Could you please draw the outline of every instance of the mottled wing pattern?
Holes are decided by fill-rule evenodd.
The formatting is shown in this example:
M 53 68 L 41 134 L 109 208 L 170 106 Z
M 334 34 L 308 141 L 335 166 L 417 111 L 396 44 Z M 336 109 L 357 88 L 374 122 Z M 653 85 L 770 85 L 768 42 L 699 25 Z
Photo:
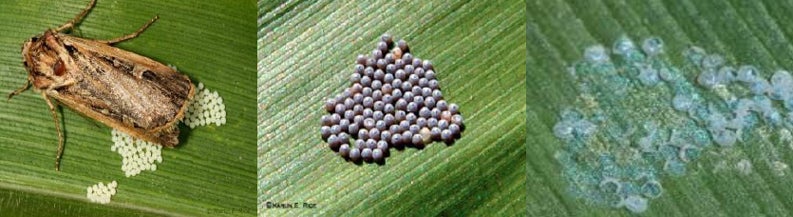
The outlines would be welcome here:
M 67 72 L 66 76 L 75 83 L 48 91 L 47 95 L 85 115 L 136 137 L 167 146 L 175 146 L 178 142 L 178 129 L 175 124 L 181 117 L 194 93 L 194 88 L 188 77 L 167 66 L 143 56 L 110 46 L 106 44 L 62 34 L 56 34 L 82 73 Z

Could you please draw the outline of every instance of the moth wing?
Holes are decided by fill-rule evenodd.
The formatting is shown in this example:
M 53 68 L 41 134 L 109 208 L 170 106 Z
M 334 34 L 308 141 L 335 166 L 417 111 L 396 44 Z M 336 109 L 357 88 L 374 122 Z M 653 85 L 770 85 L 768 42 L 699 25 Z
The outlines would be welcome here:
M 178 142 L 179 131 L 175 124 L 182 118 L 195 91 L 189 78 L 170 67 L 143 56 L 95 41 L 59 34 L 58 36 L 62 41 L 74 63 L 74 67 L 70 67 L 64 76 L 68 76 L 73 83 L 67 86 L 48 90 L 46 94 L 80 113 L 136 137 L 166 146 L 175 146 Z

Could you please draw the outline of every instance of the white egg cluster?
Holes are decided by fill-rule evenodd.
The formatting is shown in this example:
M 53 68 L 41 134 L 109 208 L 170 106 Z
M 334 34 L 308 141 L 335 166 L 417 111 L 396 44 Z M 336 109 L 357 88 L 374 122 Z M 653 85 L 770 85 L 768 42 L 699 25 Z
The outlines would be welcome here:
M 91 202 L 105 204 L 109 203 L 111 198 L 116 192 L 117 183 L 115 180 L 110 183 L 106 185 L 103 183 L 99 183 L 94 185 L 87 188 L 87 192 L 86 196 Z
M 205 88 L 203 84 L 199 82 L 196 93 L 184 116 L 183 122 L 191 128 L 195 128 L 197 126 L 203 126 L 211 124 L 218 126 L 222 125 L 226 123 L 226 112 L 222 97 L 220 97 L 217 91 L 213 92 Z
M 162 161 L 161 150 L 162 146 L 145 141 L 133 138 L 127 134 L 114 129 L 112 132 L 112 140 L 115 144 L 110 149 L 118 153 L 122 156 L 122 169 L 127 177 L 134 176 L 145 170 L 155 171 L 157 167 L 155 163 L 161 163 Z

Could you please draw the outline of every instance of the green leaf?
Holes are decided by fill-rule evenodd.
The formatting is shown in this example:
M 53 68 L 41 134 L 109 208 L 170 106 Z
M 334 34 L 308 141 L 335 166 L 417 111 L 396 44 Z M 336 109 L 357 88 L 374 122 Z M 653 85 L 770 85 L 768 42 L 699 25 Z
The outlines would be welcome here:
M 309 215 L 352 216 L 390 215 L 397 216 L 525 216 L 526 200 L 526 140 L 525 25 L 524 1 L 442 1 L 430 0 L 410 2 L 378 1 L 304 1 L 260 2 L 258 66 L 259 140 L 259 216 L 305 216 Z M 368 164 L 356 165 L 346 161 L 328 148 L 320 136 L 320 117 L 326 113 L 322 108 L 325 100 L 338 94 L 351 84 L 348 80 L 358 54 L 370 54 L 383 32 L 408 41 L 415 57 L 432 60 L 445 98 L 450 102 L 459 104 L 466 121 L 466 129 L 461 139 L 451 146 L 436 142 L 421 150 L 409 148 L 403 151 L 394 150 L 384 165 Z M 290 209 L 266 208 L 268 203 L 314 203 L 318 207 Z
M 579 95 L 575 81 L 566 68 L 582 58 L 584 48 L 600 43 L 609 48 L 618 37 L 626 35 L 637 41 L 652 36 L 658 36 L 665 41 L 664 48 L 669 61 L 678 66 L 685 64 L 682 51 L 693 44 L 722 55 L 732 65 L 751 64 L 760 67 L 765 78 L 770 77 L 772 71 L 782 68 L 793 69 L 793 48 L 789 41 L 793 36 L 793 21 L 789 13 L 793 6 L 792 1 L 697 1 L 693 0 L 675 1 L 658 0 L 638 1 L 608 0 L 596 1 L 573 0 L 569 1 L 551 0 L 547 1 L 527 1 L 527 37 L 528 63 L 527 82 L 531 84 L 528 93 L 528 121 L 531 149 L 528 153 L 529 179 L 528 209 L 531 216 L 633 216 L 626 210 L 586 204 L 583 200 L 570 196 L 567 190 L 569 185 L 561 175 L 562 167 L 552 156 L 565 145 L 553 135 L 552 129 L 562 108 L 573 105 Z M 720 151 L 714 147 L 703 152 L 703 157 L 687 165 L 688 173 L 682 177 L 662 176 L 664 194 L 657 199 L 650 200 L 648 209 L 642 216 L 789 216 L 792 212 L 793 179 L 789 175 L 779 177 L 767 163 L 769 153 L 776 152 L 781 161 L 789 164 L 793 160 L 789 146 L 774 139 L 761 139 L 761 133 L 754 129 L 745 144 L 732 148 L 734 152 L 750 160 L 754 166 L 754 172 L 745 176 L 735 171 L 713 172 L 715 166 L 726 158 L 710 153 Z M 684 75 L 686 80 L 695 84 L 697 71 L 685 70 Z M 634 103 L 635 110 L 621 111 L 627 113 L 648 109 L 646 104 Z
M 57 145 L 57 136 L 49 110 L 38 92 L 29 90 L 0 105 L 0 191 L 0 211 L 3 215 L 48 216 L 58 215 L 73 216 L 181 215 L 198 216 L 235 216 L 254 213 L 254 184 L 255 102 L 254 57 L 255 1 L 235 1 L 223 3 L 171 1 L 127 1 L 99 0 L 96 6 L 75 30 L 74 35 L 87 38 L 110 39 L 133 32 L 156 14 L 161 18 L 136 39 L 121 43 L 116 46 L 177 67 L 196 83 L 200 82 L 223 97 L 227 113 L 227 123 L 222 126 L 205 126 L 190 130 L 178 148 L 163 150 L 163 161 L 155 172 L 146 171 L 134 177 L 126 178 L 121 170 L 121 157 L 110 149 L 112 144 L 109 127 L 81 116 L 67 108 L 61 109 L 66 137 L 66 147 L 60 173 L 52 169 Z M 50 28 L 54 28 L 71 19 L 88 4 L 87 0 L 65 1 L 4 1 L 0 10 L 0 92 L 6 94 L 23 85 L 27 74 L 22 64 L 20 50 L 24 41 Z M 85 196 L 87 187 L 100 182 L 107 182 L 118 180 L 117 193 L 108 205 L 91 204 Z

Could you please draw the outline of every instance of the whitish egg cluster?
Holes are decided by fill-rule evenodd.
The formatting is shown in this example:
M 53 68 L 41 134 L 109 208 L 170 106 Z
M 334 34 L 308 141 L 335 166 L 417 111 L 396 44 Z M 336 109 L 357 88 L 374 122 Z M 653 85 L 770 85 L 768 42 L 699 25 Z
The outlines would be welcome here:
M 161 163 L 162 161 L 161 150 L 162 146 L 145 141 L 133 138 L 127 134 L 114 129 L 112 132 L 112 140 L 115 144 L 110 149 L 118 153 L 122 156 L 122 169 L 127 177 L 134 176 L 145 170 L 155 171 L 157 167 L 155 163 Z
M 205 88 L 203 84 L 199 82 L 196 93 L 184 116 L 183 122 L 191 128 L 195 128 L 197 126 L 205 126 L 211 124 L 218 126 L 222 125 L 226 123 L 226 115 L 225 106 L 223 102 L 223 98 L 219 95 L 217 91 L 213 92 Z
M 103 183 L 99 183 L 94 185 L 87 188 L 87 192 L 86 197 L 92 202 L 97 203 L 106 204 L 110 202 L 111 198 L 116 192 L 117 183 L 115 180 L 110 183 L 106 185 Z
M 787 70 L 777 69 L 763 73 L 760 67 L 746 64 L 731 64 L 721 55 L 706 52 L 703 48 L 692 46 L 682 52 L 682 57 L 689 63 L 680 67 L 669 61 L 664 49 L 664 42 L 658 37 L 646 38 L 640 46 L 625 36 L 618 39 L 610 49 L 599 44 L 584 49 L 583 60 L 573 64 L 567 71 L 577 82 L 571 86 L 581 93 L 573 108 L 566 108 L 560 111 L 560 118 L 550 131 L 565 144 L 554 156 L 562 166 L 562 174 L 568 183 L 568 192 L 589 202 L 625 209 L 636 214 L 648 210 L 650 201 L 663 195 L 661 175 L 682 176 L 689 170 L 701 170 L 703 164 L 694 162 L 705 154 L 717 162 L 714 171 L 732 169 L 743 175 L 751 175 L 757 163 L 765 163 L 764 167 L 771 169 L 775 175 L 784 176 L 789 169 L 780 152 L 793 141 L 793 75 Z M 775 130 L 779 135 L 779 141 L 770 138 Z M 759 159 L 745 159 L 752 156 L 759 156 Z
M 610 50 L 601 44 L 584 49 L 584 59 L 570 67 L 570 72 L 580 83 L 576 86 L 582 93 L 582 107 L 561 110 L 559 120 L 552 129 L 555 136 L 565 142 L 564 150 L 556 153 L 555 157 L 563 166 L 563 175 L 570 183 L 569 192 L 590 202 L 626 209 L 634 214 L 648 210 L 650 200 L 660 197 L 664 191 L 659 178 L 661 170 L 675 176 L 685 174 L 687 163 L 695 160 L 710 142 L 707 130 L 700 128 L 682 112 L 694 106 L 701 98 L 681 74 L 680 69 L 664 61 L 664 42 L 658 37 L 647 38 L 639 46 L 627 37 L 620 37 Z M 660 94 L 648 94 L 641 92 L 651 88 L 660 89 L 667 86 L 676 94 L 672 96 Z M 659 108 L 645 114 L 641 106 L 655 106 Z M 651 120 L 659 115 L 667 120 Z M 670 127 L 669 122 L 677 124 Z

